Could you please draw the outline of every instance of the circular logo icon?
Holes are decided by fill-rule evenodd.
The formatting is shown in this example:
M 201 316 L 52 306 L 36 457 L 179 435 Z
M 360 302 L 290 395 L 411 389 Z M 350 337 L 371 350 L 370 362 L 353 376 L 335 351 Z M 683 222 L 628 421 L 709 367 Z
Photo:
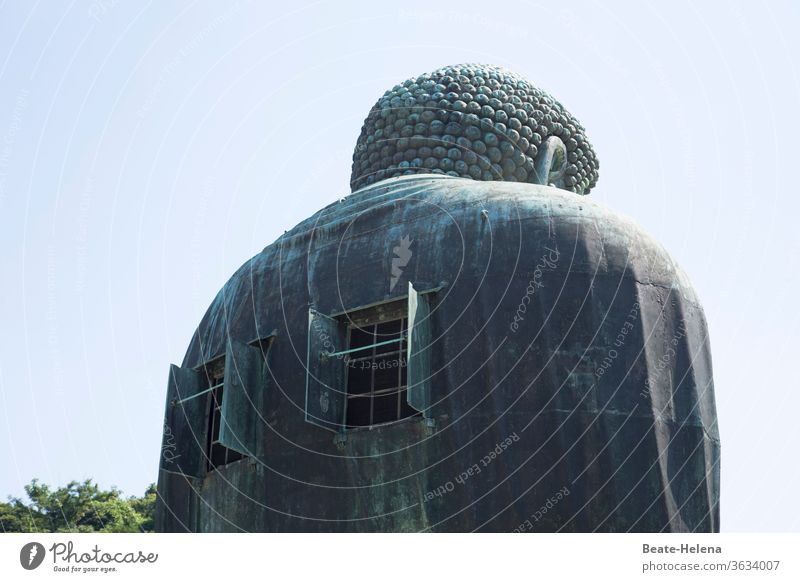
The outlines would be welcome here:
M 37 542 L 30 542 L 23 546 L 20 552 L 20 562 L 23 568 L 27 570 L 32 570 L 41 565 L 45 557 L 45 549 L 43 545 Z

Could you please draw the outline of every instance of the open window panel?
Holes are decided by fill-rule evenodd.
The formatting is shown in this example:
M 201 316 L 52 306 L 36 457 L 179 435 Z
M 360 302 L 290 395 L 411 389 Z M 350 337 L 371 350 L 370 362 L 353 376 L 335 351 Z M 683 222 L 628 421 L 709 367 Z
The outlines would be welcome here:
M 259 429 L 267 382 L 266 364 L 268 350 L 275 335 L 246 344 L 229 338 L 225 354 L 202 365 L 199 370 L 206 383 L 207 396 L 206 469 L 210 471 L 248 456 L 255 456 L 261 432 Z
M 400 301 L 348 314 L 348 355 L 346 369 L 346 415 L 345 428 L 350 429 L 388 424 L 419 415 L 418 411 L 409 406 L 407 400 L 407 334 L 408 330 L 407 301 Z
M 431 395 L 432 371 L 433 326 L 432 303 L 435 293 L 441 289 L 447 283 L 443 283 L 435 289 L 424 291 L 418 291 L 409 281 L 407 301 L 408 321 L 407 354 L 408 365 L 407 384 L 407 401 L 409 406 L 416 410 L 420 411 L 429 424 L 433 422 Z
M 388 425 L 413 417 L 428 416 L 430 405 L 430 298 L 434 290 L 418 293 L 409 285 L 410 295 L 404 298 L 328 315 L 309 309 L 306 397 L 306 421 L 335 432 Z
M 243 458 L 243 454 L 227 447 L 220 441 L 220 436 L 222 421 L 222 411 L 225 393 L 225 378 L 226 356 L 224 355 L 203 364 L 199 370 L 205 381 L 208 394 L 206 398 L 206 416 L 207 420 L 206 441 L 206 470 L 210 472 L 221 466 Z
M 207 385 L 204 377 L 197 370 L 171 365 L 169 370 L 167 404 L 165 414 L 160 469 L 168 472 L 182 475 L 191 478 L 202 478 L 206 471 L 205 429 L 206 413 L 205 405 L 207 393 L 205 389 Z

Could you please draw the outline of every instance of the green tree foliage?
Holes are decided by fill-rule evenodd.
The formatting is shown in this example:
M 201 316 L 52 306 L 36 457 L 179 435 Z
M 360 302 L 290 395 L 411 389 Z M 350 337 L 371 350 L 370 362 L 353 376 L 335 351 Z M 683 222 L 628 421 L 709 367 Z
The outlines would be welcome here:
M 10 496 L 7 503 L 0 502 L 0 532 L 152 532 L 154 528 L 154 514 L 156 498 L 156 489 L 154 483 L 149 486 L 142 497 L 123 498 L 120 491 L 114 487 L 106 491 L 102 490 L 90 479 L 83 482 L 73 481 L 55 490 L 35 479 L 25 486 L 27 501 Z

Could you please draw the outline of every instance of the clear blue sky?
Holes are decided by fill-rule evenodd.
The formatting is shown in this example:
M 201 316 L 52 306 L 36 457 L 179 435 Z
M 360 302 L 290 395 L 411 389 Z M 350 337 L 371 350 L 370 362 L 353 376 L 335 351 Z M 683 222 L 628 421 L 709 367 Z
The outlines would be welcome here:
M 800 391 L 798 376 L 798 177 L 800 79 L 797 66 L 799 13 L 796 2 L 457 2 L 457 13 L 428 1 L 357 3 L 141 2 L 109 0 L 40 3 L 19 1 L 0 4 L 0 495 L 18 494 L 33 476 L 52 484 L 89 477 L 133 495 L 155 480 L 168 364 L 180 361 L 194 329 L 216 292 L 239 265 L 318 208 L 349 192 L 350 158 L 364 116 L 384 90 L 412 75 L 462 61 L 492 62 L 518 71 L 555 96 L 584 124 L 601 161 L 600 182 L 590 196 L 637 220 L 677 258 L 691 278 L 705 306 L 710 327 L 722 444 L 722 527 L 724 531 L 800 531 L 800 505 L 797 501 Z

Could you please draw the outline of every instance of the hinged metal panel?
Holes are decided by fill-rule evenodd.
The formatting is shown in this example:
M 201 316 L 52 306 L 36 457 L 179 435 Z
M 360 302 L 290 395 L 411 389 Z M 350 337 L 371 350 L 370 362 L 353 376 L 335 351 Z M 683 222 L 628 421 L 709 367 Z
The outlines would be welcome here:
M 407 360 L 408 364 L 407 377 L 407 403 L 413 408 L 423 413 L 425 417 L 430 417 L 430 401 L 431 351 L 430 345 L 432 336 L 430 310 L 431 293 L 421 294 L 414 289 L 413 284 L 409 281 L 408 304 L 408 325 Z
M 200 393 L 205 384 L 203 376 L 194 370 L 171 365 L 169 373 L 167 403 L 163 431 L 160 469 L 174 473 L 182 474 L 188 477 L 202 477 L 205 473 L 205 419 L 207 398 L 201 397 L 190 398 Z
M 344 323 L 311 309 L 309 313 L 308 341 L 306 381 L 305 421 L 336 432 L 344 429 L 345 379 L 345 358 L 341 355 L 332 355 L 347 348 L 347 329 Z
M 226 353 L 219 439 L 222 445 L 246 455 L 253 456 L 257 455 L 263 401 L 267 383 L 264 355 L 260 347 L 254 347 L 229 338 Z

